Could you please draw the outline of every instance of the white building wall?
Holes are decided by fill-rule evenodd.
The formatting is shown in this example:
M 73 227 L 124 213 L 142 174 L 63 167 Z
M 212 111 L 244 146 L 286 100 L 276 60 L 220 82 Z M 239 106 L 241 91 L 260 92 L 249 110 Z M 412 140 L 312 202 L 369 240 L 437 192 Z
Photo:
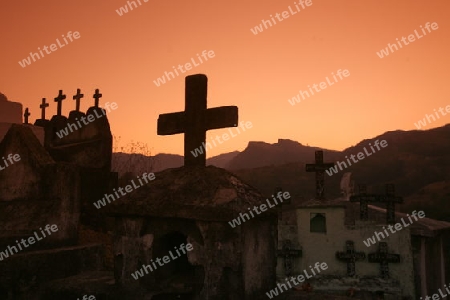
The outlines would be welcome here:
M 365 260 L 356 262 L 356 277 L 367 276 L 380 277 L 380 265 L 376 263 L 368 263 L 368 254 L 378 251 L 378 244 L 367 247 L 362 241 L 373 236 L 375 231 L 379 232 L 383 231 L 382 225 L 377 225 L 367 222 L 361 225 L 350 227 L 344 225 L 345 215 L 345 208 L 310 208 L 297 209 L 298 240 L 303 250 L 303 256 L 300 261 L 300 268 L 309 270 L 309 265 L 313 266 L 317 262 L 327 262 L 328 268 L 323 274 L 346 277 L 346 263 L 337 259 L 334 254 L 338 251 L 345 251 L 345 242 L 348 240 L 354 241 L 355 252 L 364 252 L 366 256 Z M 389 264 L 390 277 L 399 281 L 402 288 L 404 296 L 410 296 L 414 298 L 414 284 L 413 261 L 412 251 L 409 228 L 405 228 L 393 234 L 389 232 L 390 236 L 381 241 L 387 242 L 388 246 L 388 253 L 399 253 L 401 262 L 397 264 Z M 310 213 L 325 213 L 327 233 L 310 233 Z

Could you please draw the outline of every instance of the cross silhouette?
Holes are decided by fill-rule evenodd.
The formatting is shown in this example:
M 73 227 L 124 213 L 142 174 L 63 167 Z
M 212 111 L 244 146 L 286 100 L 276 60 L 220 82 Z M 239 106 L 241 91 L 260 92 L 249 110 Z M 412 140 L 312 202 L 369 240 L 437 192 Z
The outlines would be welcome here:
M 334 166 L 334 163 L 324 163 L 323 160 L 323 151 L 319 150 L 321 151 L 315 151 L 315 164 L 306 164 L 306 172 L 315 172 L 316 174 L 316 198 L 320 200 L 320 199 L 324 199 L 324 174 L 325 170 L 330 168 Z
M 66 95 L 62 94 L 62 90 L 59 90 L 59 93 L 57 97 L 53 99 L 55 100 L 54 101 L 58 103 L 57 108 L 57 115 L 60 116 L 61 116 L 62 106 L 62 102 L 65 98 L 66 100 Z
M 28 117 L 30 116 L 29 109 L 27 108 L 25 109 L 24 118 L 24 122 L 25 124 L 29 124 L 28 121 Z
M 361 220 L 368 220 L 368 203 L 386 203 L 387 216 L 386 220 L 388 224 L 395 224 L 395 203 L 402 203 L 404 198 L 395 196 L 395 186 L 392 184 L 386 184 L 386 195 L 366 194 L 366 185 L 359 185 L 359 194 L 350 197 L 350 202 L 360 202 L 360 216 Z
M 98 107 L 99 105 L 99 99 L 103 96 L 101 95 L 103 94 L 99 93 L 99 89 L 97 89 L 96 88 L 95 93 L 93 96 L 95 100 L 95 107 Z
M 388 247 L 386 242 L 379 242 L 379 247 L 378 251 L 374 253 L 370 253 L 368 256 L 368 261 L 371 263 L 379 263 L 380 265 L 380 270 L 381 276 L 384 280 L 389 278 L 389 263 L 400 263 L 400 255 L 398 254 L 392 254 L 388 253 Z
M 42 98 L 42 104 L 40 105 L 41 111 L 41 119 L 44 120 L 45 120 L 45 113 L 46 107 L 50 106 L 48 105 L 50 104 L 46 103 L 46 98 Z
M 347 263 L 347 276 L 352 277 L 356 274 L 355 269 L 355 262 L 359 260 L 364 260 L 366 256 L 364 252 L 355 252 L 354 247 L 354 242 L 352 241 L 346 241 L 346 251 L 344 252 L 336 252 L 336 258 Z
M 371 200 L 376 200 L 376 198 L 373 199 L 367 196 L 367 186 L 364 184 L 358 184 L 358 190 L 359 194 L 358 195 L 354 195 L 350 197 L 350 202 L 360 202 L 360 219 L 364 221 L 368 221 L 368 204 Z
M 203 74 L 189 75 L 185 79 L 185 112 L 180 112 L 163 114 L 159 115 L 157 127 L 157 131 L 158 135 L 170 135 L 184 133 L 184 166 L 205 166 L 206 162 L 206 131 L 208 130 L 229 127 L 236 127 L 238 120 L 238 108 L 235 106 L 226 106 L 207 109 L 207 77 Z M 202 145 L 204 149 L 201 153 L 195 152 L 196 148 L 201 149 Z
M 302 257 L 302 250 L 292 249 L 293 248 L 291 240 L 285 240 L 283 243 L 282 250 L 277 250 L 277 255 L 284 258 L 285 275 L 289 277 L 292 273 L 292 258 L 298 257 Z
M 73 100 L 76 100 L 76 111 L 79 111 L 80 109 L 80 99 L 84 97 L 84 94 L 81 94 L 81 90 L 79 89 L 77 89 L 77 94 L 73 96 Z

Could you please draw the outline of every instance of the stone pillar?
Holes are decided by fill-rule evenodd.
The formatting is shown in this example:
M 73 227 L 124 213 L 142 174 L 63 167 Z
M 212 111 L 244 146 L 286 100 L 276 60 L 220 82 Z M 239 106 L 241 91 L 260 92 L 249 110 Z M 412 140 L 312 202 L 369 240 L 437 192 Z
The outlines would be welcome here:
M 446 284 L 445 267 L 445 261 L 443 245 L 443 235 L 440 235 L 439 239 L 440 245 L 440 262 L 441 280 L 441 287 L 444 291 L 444 284 Z
M 140 284 L 140 280 L 136 280 L 130 275 L 142 267 L 142 261 L 140 260 L 140 256 L 142 245 L 142 239 L 140 235 L 141 230 L 144 223 L 144 219 L 140 218 L 122 217 L 116 216 L 114 235 L 114 270 L 116 283 L 120 286 L 131 289 L 138 288 Z
M 424 297 L 428 294 L 427 283 L 426 261 L 426 242 L 424 237 L 421 237 L 421 242 L 420 257 L 421 255 L 420 262 L 421 282 L 421 296 Z

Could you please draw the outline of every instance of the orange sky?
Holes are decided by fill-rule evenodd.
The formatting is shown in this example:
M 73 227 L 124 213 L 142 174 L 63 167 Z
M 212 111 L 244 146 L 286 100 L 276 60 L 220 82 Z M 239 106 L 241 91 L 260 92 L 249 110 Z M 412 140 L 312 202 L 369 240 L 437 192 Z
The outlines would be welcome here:
M 48 115 L 57 113 L 53 99 L 61 88 L 68 97 L 63 103 L 63 115 L 76 107 L 72 98 L 78 87 L 87 96 L 82 100 L 81 109 L 85 110 L 93 104 L 92 94 L 97 87 L 104 94 L 101 103 L 117 101 L 118 109 L 108 114 L 113 134 L 122 138 L 122 145 L 132 140 L 147 143 L 154 154 L 161 152 L 183 154 L 183 135 L 157 136 L 156 127 L 159 114 L 184 110 L 184 74 L 158 87 L 152 82 L 168 71 L 173 71 L 172 66 L 189 62 L 204 50 L 213 50 L 216 55 L 185 74 L 205 73 L 209 78 L 208 107 L 235 105 L 239 107 L 239 120 L 252 122 L 254 127 L 207 152 L 209 157 L 234 150 L 243 150 L 250 141 L 276 142 L 278 138 L 288 138 L 307 144 L 330 149 L 340 150 L 386 131 L 416 129 L 414 123 L 436 109 L 450 104 L 450 95 L 447 82 L 450 70 L 450 2 L 446 0 L 426 1 L 396 0 L 312 1 L 312 5 L 256 35 L 249 31 L 271 15 L 295 8 L 294 1 L 222 1 L 198 0 L 182 1 L 140 0 L 142 5 L 121 16 L 115 11 L 128 3 L 123 0 L 95 1 L 3 1 L 0 5 L 0 34 L 2 38 L 0 91 L 13 101 L 17 101 L 30 108 L 32 123 L 40 114 L 39 106 L 42 96 L 51 101 Z M 437 22 L 439 28 L 382 59 L 375 54 L 397 38 L 413 34 L 428 22 Z M 39 47 L 48 46 L 70 31 L 78 31 L 81 37 L 23 68 L 18 63 Z M 339 69 L 347 69 L 351 75 L 293 106 L 287 102 L 301 90 L 307 90 L 308 85 L 319 84 Z M 450 123 L 449 114 L 428 125 L 426 129 Z M 225 133 L 228 129 L 208 131 L 207 139 Z

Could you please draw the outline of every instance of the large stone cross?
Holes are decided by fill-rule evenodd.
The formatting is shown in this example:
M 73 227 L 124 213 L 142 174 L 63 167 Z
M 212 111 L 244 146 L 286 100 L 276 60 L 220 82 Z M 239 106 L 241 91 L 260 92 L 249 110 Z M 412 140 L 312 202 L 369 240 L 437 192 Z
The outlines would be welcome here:
M 283 257 L 284 259 L 285 276 L 290 276 L 292 273 L 292 258 L 298 257 L 302 257 L 302 250 L 292 249 L 292 242 L 289 240 L 285 240 L 283 243 L 282 250 L 278 250 L 278 256 Z
M 66 95 L 62 94 L 62 90 L 59 90 L 59 93 L 57 97 L 53 99 L 55 100 L 54 101 L 58 103 L 57 106 L 57 115 L 60 116 L 61 116 L 62 110 L 62 102 L 65 98 L 66 100 Z
M 46 103 L 46 98 L 42 98 L 42 104 L 40 105 L 41 111 L 41 119 L 44 120 L 45 120 L 45 113 L 46 107 L 50 106 L 48 105 L 50 104 Z
M 103 96 L 101 95 L 103 94 L 99 93 L 99 89 L 96 89 L 95 91 L 95 95 L 94 93 L 93 97 L 95 100 L 95 107 L 98 107 L 99 105 L 99 99 Z
M 360 202 L 360 219 L 364 221 L 368 221 L 368 203 L 386 203 L 387 215 L 387 224 L 395 224 L 395 203 L 402 203 L 404 198 L 395 196 L 395 186 L 392 184 L 386 184 L 386 195 L 366 194 L 366 185 L 359 185 L 359 194 L 350 197 L 350 202 Z
M 180 112 L 163 114 L 159 115 L 157 127 L 157 131 L 158 135 L 170 135 L 184 133 L 184 166 L 205 166 L 206 162 L 206 150 L 205 146 L 206 136 L 206 131 L 209 130 L 230 127 L 236 127 L 238 120 L 238 108 L 235 106 L 226 106 L 207 109 L 207 77 L 203 74 L 189 75 L 185 79 L 185 112 Z M 201 153 L 195 151 L 197 148 L 204 151 Z
M 336 258 L 347 263 L 347 275 L 352 278 L 355 274 L 355 262 L 359 260 L 364 260 L 366 256 L 365 253 L 361 252 L 355 252 L 354 247 L 354 242 L 350 241 L 346 241 L 346 251 L 344 252 L 336 252 Z
M 306 164 L 306 172 L 315 172 L 316 174 L 316 198 L 319 199 L 324 199 L 324 176 L 325 170 L 329 169 L 329 168 L 334 166 L 334 163 L 324 163 L 323 160 L 323 151 L 315 151 L 315 164 Z
M 76 111 L 79 111 L 80 109 L 80 99 L 84 97 L 84 94 L 81 94 L 81 90 L 79 89 L 77 89 L 77 94 L 73 96 L 73 100 L 77 101 L 76 102 Z
M 377 252 L 375 253 L 371 253 L 368 255 L 368 259 L 370 263 L 378 263 L 380 264 L 380 268 L 381 276 L 384 280 L 389 278 L 389 263 L 400 263 L 400 255 L 398 254 L 392 254 L 388 253 L 388 247 L 386 242 L 379 242 L 379 248 Z

